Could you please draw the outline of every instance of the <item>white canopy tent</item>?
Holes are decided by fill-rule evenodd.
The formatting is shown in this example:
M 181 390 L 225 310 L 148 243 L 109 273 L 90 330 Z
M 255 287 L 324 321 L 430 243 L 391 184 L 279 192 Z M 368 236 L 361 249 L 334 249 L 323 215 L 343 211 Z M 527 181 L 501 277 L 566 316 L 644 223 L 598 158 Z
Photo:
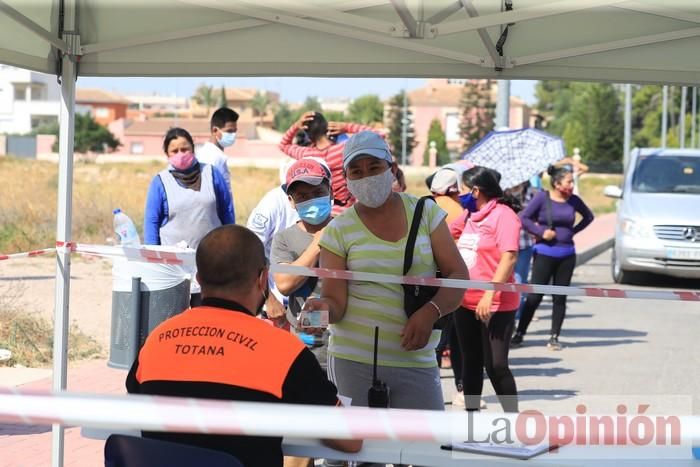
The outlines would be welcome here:
M 559 79 L 700 85 L 700 2 L 696 0 L 273 0 L 39 0 L 0 0 L 0 62 L 60 76 L 62 81 L 57 242 L 71 242 L 72 171 L 75 79 L 79 76 L 255 76 L 434 77 L 516 79 Z M 59 246 L 57 261 L 53 389 L 58 391 L 66 389 L 66 355 L 70 261 L 70 248 Z M 54 425 L 53 466 L 63 465 L 63 428 Z

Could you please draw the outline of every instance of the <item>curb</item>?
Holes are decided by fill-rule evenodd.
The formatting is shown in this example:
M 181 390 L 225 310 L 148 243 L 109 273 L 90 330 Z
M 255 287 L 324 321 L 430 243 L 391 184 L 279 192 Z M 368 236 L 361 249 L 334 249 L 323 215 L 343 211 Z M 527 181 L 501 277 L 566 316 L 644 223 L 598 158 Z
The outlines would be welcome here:
M 582 252 L 577 254 L 576 259 L 576 267 L 580 266 L 586 263 L 597 256 L 601 254 L 612 247 L 614 243 L 614 237 L 611 237 L 587 249 Z

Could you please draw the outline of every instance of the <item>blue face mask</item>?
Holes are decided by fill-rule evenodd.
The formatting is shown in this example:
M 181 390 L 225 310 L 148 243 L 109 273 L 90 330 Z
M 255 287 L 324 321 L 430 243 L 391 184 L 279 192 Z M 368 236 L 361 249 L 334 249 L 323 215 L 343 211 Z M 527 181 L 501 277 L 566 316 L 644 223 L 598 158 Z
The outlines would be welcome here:
M 462 208 L 467 210 L 472 213 L 478 211 L 476 201 L 478 201 L 474 197 L 470 191 L 470 193 L 464 194 L 459 196 L 459 201 Z
M 228 133 L 230 132 L 223 132 L 222 137 L 221 139 L 218 139 L 218 142 L 223 148 L 232 146 L 235 143 L 237 134 L 235 133 L 237 132 Z
M 296 209 L 300 218 L 305 222 L 312 225 L 319 225 L 328 219 L 331 213 L 331 201 L 329 196 L 324 196 L 322 197 L 316 198 L 300 203 L 296 203 Z

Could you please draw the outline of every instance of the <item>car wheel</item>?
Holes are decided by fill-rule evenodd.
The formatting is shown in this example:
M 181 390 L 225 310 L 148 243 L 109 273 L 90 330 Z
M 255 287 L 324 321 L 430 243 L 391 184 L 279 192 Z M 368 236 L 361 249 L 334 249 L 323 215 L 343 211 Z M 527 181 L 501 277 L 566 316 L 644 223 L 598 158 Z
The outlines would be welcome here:
M 612 277 L 615 283 L 619 284 L 623 284 L 628 283 L 630 273 L 623 269 L 615 251 L 615 247 L 613 245 L 612 252 L 612 258 L 611 265 Z

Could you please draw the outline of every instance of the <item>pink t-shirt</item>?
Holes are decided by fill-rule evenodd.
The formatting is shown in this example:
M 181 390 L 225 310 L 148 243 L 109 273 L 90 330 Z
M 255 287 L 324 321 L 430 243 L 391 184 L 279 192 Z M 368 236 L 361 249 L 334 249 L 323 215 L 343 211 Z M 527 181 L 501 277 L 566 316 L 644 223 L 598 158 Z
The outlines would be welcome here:
M 450 225 L 450 230 L 457 243 L 459 251 L 469 270 L 470 279 L 484 281 L 492 281 L 501 258 L 502 253 L 509 251 L 518 252 L 521 223 L 517 214 L 507 206 L 499 203 L 495 200 L 491 200 L 478 211 L 469 215 L 468 210 Z M 495 292 L 491 311 L 513 311 L 518 308 L 520 301 L 520 294 L 511 292 Z M 465 294 L 461 305 L 468 309 L 475 310 L 485 291 L 469 289 Z M 514 274 L 511 274 L 507 282 L 514 283 Z

